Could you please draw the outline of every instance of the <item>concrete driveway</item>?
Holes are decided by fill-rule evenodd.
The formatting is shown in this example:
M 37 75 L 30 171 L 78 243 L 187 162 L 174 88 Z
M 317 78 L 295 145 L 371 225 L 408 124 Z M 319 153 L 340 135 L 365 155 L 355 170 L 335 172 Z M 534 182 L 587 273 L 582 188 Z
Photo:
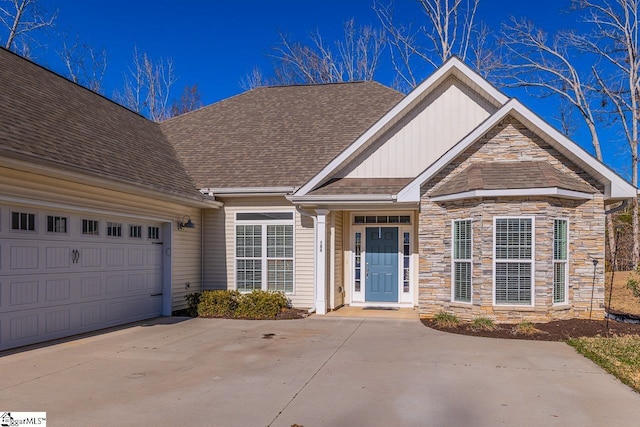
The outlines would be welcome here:
M 414 320 L 312 317 L 301 321 L 248 321 L 163 318 L 111 332 L 11 354 L 0 353 L 0 411 L 46 411 L 51 426 L 151 425 L 156 426 L 290 426 L 295 423 L 308 427 L 319 426 L 638 426 L 640 415 L 640 396 L 562 343 L 533 342 L 466 337 L 430 330 Z

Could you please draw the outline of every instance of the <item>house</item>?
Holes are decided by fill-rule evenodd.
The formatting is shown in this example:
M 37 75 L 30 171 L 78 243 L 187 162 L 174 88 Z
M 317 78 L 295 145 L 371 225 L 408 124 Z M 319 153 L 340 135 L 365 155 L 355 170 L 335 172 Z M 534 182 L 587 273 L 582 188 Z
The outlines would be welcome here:
M 467 320 L 484 314 L 504 323 L 604 316 L 604 220 L 606 210 L 636 195 L 634 187 L 522 105 L 503 94 L 456 58 L 452 58 L 407 96 L 374 82 L 258 88 L 158 124 L 152 122 L 33 63 L 0 48 L 0 342 L 0 350 L 157 316 L 184 307 L 184 295 L 204 289 L 276 290 L 285 292 L 294 306 L 314 310 L 319 316 L 344 305 L 416 307 L 425 318 L 443 309 Z

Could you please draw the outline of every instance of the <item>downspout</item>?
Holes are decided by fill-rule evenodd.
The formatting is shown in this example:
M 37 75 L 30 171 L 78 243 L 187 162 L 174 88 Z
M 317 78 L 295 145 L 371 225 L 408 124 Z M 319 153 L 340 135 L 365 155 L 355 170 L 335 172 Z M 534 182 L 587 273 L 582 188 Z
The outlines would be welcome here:
M 621 210 L 627 207 L 628 203 L 628 200 L 626 199 L 624 200 L 623 200 L 621 204 L 609 210 L 605 211 L 605 215 L 611 214 Z
M 201 288 L 200 292 L 204 291 L 204 256 L 204 241 L 205 231 L 204 233 L 205 214 L 204 209 L 201 209 L 201 233 L 200 237 L 201 241 L 201 256 L 200 254 L 201 262 Z

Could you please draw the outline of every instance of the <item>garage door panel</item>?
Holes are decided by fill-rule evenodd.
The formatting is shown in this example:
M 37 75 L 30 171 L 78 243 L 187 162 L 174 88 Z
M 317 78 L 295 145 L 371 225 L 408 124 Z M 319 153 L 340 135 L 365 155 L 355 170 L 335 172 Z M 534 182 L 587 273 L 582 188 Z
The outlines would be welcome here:
M 10 242 L 10 247 L 9 252 L 10 256 L 10 260 L 9 264 L 12 271 L 19 270 L 32 270 L 38 268 L 38 245 L 21 245 L 16 243 L 12 244 Z
M 45 323 L 45 334 L 49 335 L 55 333 L 70 332 L 71 324 L 71 310 L 68 308 L 64 308 L 59 310 L 53 311 L 47 313 L 43 316 Z
M 98 326 L 103 322 L 102 304 L 97 304 L 88 304 L 82 307 L 80 311 L 80 328 L 90 328 L 94 326 Z
M 23 208 L 0 205 L 0 218 L 4 218 L 0 231 L 0 350 L 7 349 L 158 316 L 162 313 L 163 289 L 163 250 L 156 234 L 138 233 L 134 239 L 128 235 L 129 225 L 134 224 L 144 227 L 160 227 L 161 224 L 136 220 L 128 221 L 123 217 L 114 220 L 122 224 L 123 236 L 107 236 L 106 225 L 115 219 L 70 212 L 49 212 L 45 210 L 27 210 L 36 214 L 36 231 L 11 230 L 9 211 Z M 66 232 L 48 232 L 45 219 L 51 215 L 65 217 L 69 223 Z M 83 219 L 97 221 L 97 227 L 83 228 Z
M 118 274 L 116 275 L 111 275 L 106 277 L 106 292 L 107 296 L 116 296 L 120 295 L 124 292 L 125 282 L 125 278 L 124 274 Z
M 147 266 L 154 267 L 160 267 L 162 264 L 162 250 L 161 246 L 155 245 L 147 250 Z
M 67 279 L 54 279 L 52 280 L 46 280 L 45 301 L 50 302 L 58 302 L 69 301 L 71 296 L 71 280 Z
M 16 311 L 21 308 L 16 306 L 23 306 L 31 304 L 37 304 L 39 300 L 39 288 L 37 280 L 22 280 L 16 281 L 9 282 L 9 307 L 13 307 Z
M 127 258 L 128 262 L 127 265 L 131 267 L 137 267 L 144 266 L 145 263 L 144 248 L 128 248 Z
M 102 267 L 103 263 L 102 256 L 102 249 L 99 247 L 82 247 L 80 251 L 80 257 L 79 261 L 82 268 L 98 268 Z
M 102 295 L 102 290 L 103 276 L 88 276 L 81 278 L 80 289 L 80 295 L 83 299 L 99 297 Z
M 52 246 L 45 248 L 45 257 L 46 261 L 45 266 L 47 270 L 52 269 L 69 268 L 71 265 L 71 248 L 67 246 L 58 247 Z
M 123 248 L 108 247 L 106 250 L 106 267 L 123 267 L 125 264 L 124 257 L 125 259 L 125 249 Z

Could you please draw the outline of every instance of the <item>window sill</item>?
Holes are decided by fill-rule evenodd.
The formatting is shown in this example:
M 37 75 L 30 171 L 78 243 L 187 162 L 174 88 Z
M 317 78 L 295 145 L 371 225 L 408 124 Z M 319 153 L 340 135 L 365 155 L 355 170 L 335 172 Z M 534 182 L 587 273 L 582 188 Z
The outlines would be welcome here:
M 472 302 L 451 301 L 448 304 L 449 307 L 453 307 L 468 308 L 474 305 L 473 304 Z
M 493 305 L 493 310 L 496 311 L 513 311 L 532 312 L 536 311 L 536 307 L 534 306 L 522 305 Z
M 552 305 L 552 310 L 557 311 L 566 311 L 571 309 L 571 306 L 572 305 L 563 303 L 563 304 Z

